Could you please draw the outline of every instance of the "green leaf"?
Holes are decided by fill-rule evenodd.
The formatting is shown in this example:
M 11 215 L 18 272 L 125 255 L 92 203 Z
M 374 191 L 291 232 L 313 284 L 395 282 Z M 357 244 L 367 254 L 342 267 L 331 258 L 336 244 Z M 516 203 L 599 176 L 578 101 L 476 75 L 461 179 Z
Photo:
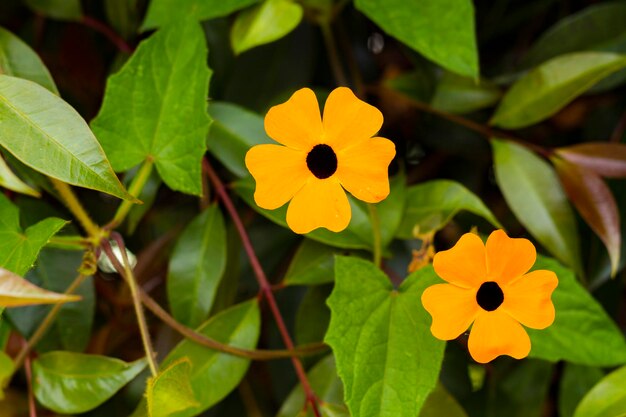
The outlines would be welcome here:
M 104 0 L 104 8 L 106 13 L 107 19 L 111 24 L 112 28 L 125 39 L 128 39 L 136 35 L 139 23 L 141 7 L 139 7 L 139 0 Z
M 105 192 L 124 199 L 133 199 L 125 190 L 115 175 L 103 151 L 84 120 L 72 107 L 57 96 L 34 82 L 0 74 L 0 117 L 3 121 L 3 128 L 0 134 L 0 145 L 26 165 L 44 174 L 70 184 Z
M 393 0 L 356 0 L 355 6 L 390 35 L 395 37 L 426 57 L 447 69 L 461 75 L 477 78 L 479 73 L 474 24 L 474 10 L 472 2 L 468 0 L 421 0 L 415 1 Z
M 365 207 L 358 204 L 355 199 L 349 196 L 352 212 L 352 218 L 350 223 L 344 231 L 337 233 L 324 229 L 317 229 L 305 236 L 322 243 L 332 246 L 349 249 L 369 249 L 371 246 L 371 229 L 368 229 L 370 223 L 367 211 Z M 249 206 L 262 215 L 277 224 L 286 228 L 288 228 L 286 221 L 286 213 L 288 205 L 282 207 L 275 210 L 269 210 L 263 209 L 257 206 L 254 199 L 255 184 L 253 178 L 248 176 L 233 183 L 232 188 Z
M 162 181 L 158 174 L 155 170 L 151 170 L 149 177 L 137 198 L 144 203 L 140 205 L 134 205 L 130 210 L 126 218 L 127 232 L 129 234 L 133 234 L 139 224 L 146 214 L 153 206 Z M 125 185 L 128 177 L 128 184 L 134 178 L 138 171 L 135 171 L 133 175 L 126 174 L 124 178 Z
M 464 77 L 454 74 L 446 72 L 437 84 L 435 92 L 431 102 L 432 107 L 445 112 L 460 114 L 470 113 L 481 109 L 490 107 L 498 102 L 502 94 L 499 88 L 495 85 L 485 80 L 480 80 L 478 83 L 475 79 L 468 77 Z
M 263 117 L 255 113 L 233 104 L 224 102 L 213 102 L 209 107 L 209 114 L 214 119 L 207 140 L 207 146 L 212 155 L 216 158 L 230 171 L 240 178 L 250 176 L 245 164 L 245 155 L 252 146 L 265 143 L 275 143 L 265 134 Z
M 626 386 L 626 365 L 611 373 L 598 382 L 586 395 L 575 410 L 574 417 L 623 417 L 626 413 L 626 392 L 623 387 Z
M 343 400 L 343 389 L 341 381 L 337 375 L 335 361 L 333 355 L 328 355 L 317 363 L 307 374 L 312 389 L 322 403 L 342 404 Z M 299 417 L 305 402 L 305 395 L 301 385 L 299 383 L 291 392 L 283 404 L 276 417 Z
M 218 1 L 196 0 L 152 0 L 141 28 L 142 31 L 159 27 L 174 23 L 183 19 L 191 18 L 199 21 L 213 19 L 219 17 L 226 16 L 237 10 L 242 9 L 259 1 L 260 0 L 222 0 Z
M 608 252 L 611 264 L 611 275 L 614 276 L 617 272 L 620 261 L 621 240 L 620 217 L 617 204 L 609 187 L 600 176 L 590 170 L 557 157 L 552 157 L 551 160 L 561 181 L 563 187 L 570 200 L 588 225 L 603 242 Z
M 75 414 L 88 411 L 103 403 L 130 381 L 136 377 L 146 366 L 147 362 L 143 359 L 130 363 L 104 356 L 58 351 L 44 354 L 33 361 L 33 370 L 34 392 L 37 399 L 43 406 L 58 413 L 67 414 Z
M 247 371 L 250 360 L 218 352 L 204 347 L 188 340 L 183 340 L 170 353 L 164 360 L 162 366 L 166 367 L 180 359 L 187 358 L 192 362 L 190 381 L 195 397 L 199 405 L 177 413 L 175 417 L 195 416 L 220 401 L 237 386 Z M 239 304 L 221 312 L 199 327 L 197 331 L 220 342 L 241 348 L 254 349 L 258 340 L 260 329 L 260 313 L 257 299 Z
M 419 417 L 467 417 L 467 413 L 465 411 L 458 403 L 454 397 L 447 391 L 443 385 L 438 384 L 436 388 L 429 394 L 420 412 Z
M 430 317 L 422 307 L 421 298 L 424 289 L 438 280 L 431 266 L 422 268 L 406 279 L 396 291 L 385 274 L 368 261 L 347 257 L 337 257 L 335 263 L 335 288 L 327 303 L 331 310 L 331 323 L 325 341 L 332 347 L 337 363 L 338 372 L 344 384 L 346 402 L 353 417 L 377 416 L 382 417 L 413 417 L 417 415 L 429 393 L 435 388 L 441 365 L 445 343 L 432 337 L 430 330 Z
M 580 52 L 563 55 L 552 59 L 532 70 L 516 82 L 505 95 L 490 122 L 493 125 L 509 129 L 515 129 L 525 127 L 539 122 L 553 115 L 591 87 L 599 81 L 620 69 L 626 67 L 626 55 L 606 52 Z
M 300 245 L 293 258 L 286 273 L 283 281 L 285 285 L 317 285 L 332 282 L 334 281 L 334 257 L 337 251 L 333 248 L 310 239 L 305 238 Z
M 202 213 L 189 223 L 178 240 L 174 249 L 170 263 L 167 278 L 167 290 L 169 302 L 173 316 L 180 322 L 190 327 L 196 327 L 206 320 L 213 304 L 218 286 L 223 276 L 226 264 L 226 232 L 223 218 L 218 204 L 213 204 Z
M 523 61 L 525 67 L 535 66 L 551 58 L 567 53 L 588 50 L 622 52 L 626 52 L 626 28 L 623 23 L 626 19 L 626 4 L 622 2 L 607 2 L 592 5 L 578 12 L 561 19 L 541 36 L 528 52 Z
M 527 329 L 531 339 L 531 349 L 530 356 L 555 362 L 561 360 L 581 365 L 600 366 L 614 366 L 626 363 L 626 341 L 622 333 L 615 323 L 607 314 L 602 307 L 577 281 L 573 272 L 564 267 L 556 261 L 539 255 L 533 269 L 544 269 L 554 271 L 559 279 L 559 283 L 552 296 L 556 314 L 554 323 L 546 329 L 542 330 Z
M 497 219 L 478 197 L 462 185 L 450 180 L 435 180 L 408 187 L 406 201 L 406 208 L 400 225 L 395 236 L 402 239 L 413 239 L 415 234 L 424 234 L 434 232 L 448 224 L 457 213 L 463 210 L 468 211 L 487 220 L 497 228 L 502 228 Z
M 239 54 L 254 47 L 275 41 L 285 36 L 294 29 L 301 22 L 303 15 L 303 7 L 291 0 L 264 0 L 263 2 L 241 12 L 236 18 L 231 31 L 231 43 L 235 54 Z
M 80 0 L 24 0 L 27 5 L 34 11 L 43 15 L 54 19 L 76 21 L 80 20 L 82 16 L 82 12 L 80 2 Z
M 191 368 L 191 363 L 188 359 L 184 358 L 163 369 L 156 377 L 149 379 L 146 394 L 148 413 L 149 417 L 168 417 L 178 412 L 184 411 L 199 405 L 195 398 L 190 382 Z
M 560 383 L 558 407 L 560 417 L 572 417 L 580 401 L 584 396 L 597 382 L 603 378 L 604 374 L 599 368 L 577 365 L 569 363 L 565 363 Z
M 40 250 L 49 240 L 54 235 L 67 223 L 61 219 L 51 218 L 43 220 L 23 230 L 20 225 L 19 213 L 18 208 L 11 203 L 4 195 L 0 193 L 0 267 L 7 269 L 19 275 L 23 275 L 30 269 L 37 258 Z
M 579 251 L 579 244 L 575 220 L 573 213 L 554 170 L 550 165 L 522 146 L 509 141 L 499 140 L 491 140 L 493 149 L 496 180 L 502 192 L 507 203 L 522 225 L 559 260 L 574 268 L 577 272 L 582 270 Z
M 390 178 L 390 193 L 386 199 L 375 205 L 380 224 L 381 243 L 384 249 L 390 244 L 396 234 L 401 222 L 405 208 L 407 196 L 406 178 L 403 171 L 394 177 Z M 373 240 L 372 233 L 371 219 L 368 219 L 368 223 L 363 227 L 369 235 L 368 240 Z M 365 212 L 369 210 L 366 203 L 358 201 L 358 204 L 360 204 Z
M 317 285 L 308 288 L 300 303 L 296 316 L 295 333 L 295 338 L 298 344 L 317 343 L 324 339 L 328 326 L 330 318 L 330 311 L 326 303 L 327 298 L 329 297 L 332 286 L 328 285 L 321 286 Z
M 5 29 L 0 27 L 0 73 L 29 80 L 34 82 L 46 88 L 53 93 L 59 95 L 57 88 L 48 70 L 37 54 L 25 43 L 21 39 Z
M 23 182 L 20 178 L 16 176 L 7 164 L 0 154 L 0 186 L 13 191 L 35 197 L 40 197 L 40 193 Z
M 6 385 L 14 370 L 14 363 L 10 356 L 7 355 L 4 351 L 0 350 L 0 402 L 4 397 L 3 391 Z
M 507 417 L 540 417 L 544 416 L 545 405 L 549 392 L 554 365 L 544 361 L 528 359 L 514 365 L 513 370 L 507 369 L 495 377 L 496 392 L 489 396 L 490 410 L 507 410 Z
M 91 125 L 107 154 L 114 169 L 119 172 L 128 170 L 147 159 L 153 160 L 162 179 L 171 189 L 200 196 L 202 192 L 201 173 L 201 160 L 204 154 L 206 138 L 211 120 L 206 112 L 209 80 L 212 73 L 207 66 L 207 50 L 204 34 L 198 23 L 187 22 L 160 30 L 141 43 L 138 48 L 120 71 L 109 78 L 102 107 Z

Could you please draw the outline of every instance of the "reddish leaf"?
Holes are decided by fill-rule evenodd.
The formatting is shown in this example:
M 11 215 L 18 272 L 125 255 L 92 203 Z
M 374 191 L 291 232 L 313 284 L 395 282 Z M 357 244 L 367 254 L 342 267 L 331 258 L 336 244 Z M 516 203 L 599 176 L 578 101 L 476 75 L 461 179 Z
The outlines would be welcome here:
M 568 161 L 592 171 L 599 175 L 610 178 L 622 178 L 626 177 L 626 145 L 614 143 L 585 143 L 556 149 L 557 154 Z
M 612 275 L 616 273 L 619 263 L 621 241 L 620 220 L 618 209 L 614 198 L 608 186 L 598 174 L 585 166 L 577 165 L 555 156 L 552 160 L 562 183 L 564 190 L 582 217 L 603 242 L 607 249 L 610 258 Z

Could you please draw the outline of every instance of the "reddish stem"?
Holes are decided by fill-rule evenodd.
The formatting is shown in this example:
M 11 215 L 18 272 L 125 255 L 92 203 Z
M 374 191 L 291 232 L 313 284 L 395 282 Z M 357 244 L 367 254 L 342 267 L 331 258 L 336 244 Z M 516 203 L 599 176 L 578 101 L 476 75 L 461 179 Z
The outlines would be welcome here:
M 615 128 L 612 133 L 610 140 L 610 142 L 616 143 L 620 142 L 625 130 L 626 130 L 626 112 L 624 112 L 618 122 Z
M 86 26 L 102 34 L 108 39 L 122 52 L 129 54 L 133 53 L 133 49 L 125 40 L 109 27 L 103 23 L 91 17 L 87 16 L 82 16 L 80 22 Z
M 24 362 L 28 389 L 28 393 L 29 417 L 37 417 L 36 405 L 32 385 L 32 374 L 31 359 L 29 355 L 25 360 L 25 364 Z
M 203 161 L 203 169 L 213 184 L 214 188 L 232 219 L 239 234 L 244 248 L 248 256 L 252 268 L 260 287 L 260 292 L 266 300 L 280 332 L 286 347 L 290 350 L 294 350 L 294 344 L 290 336 L 273 294 L 272 287 L 267 278 L 257 257 L 248 235 L 235 207 L 226 190 L 222 182 L 211 166 L 206 158 Z M 292 357 L 291 360 L 306 396 L 306 400 L 312 407 L 315 417 L 321 417 L 318 407 L 317 398 L 314 393 L 308 380 L 301 361 L 296 357 Z

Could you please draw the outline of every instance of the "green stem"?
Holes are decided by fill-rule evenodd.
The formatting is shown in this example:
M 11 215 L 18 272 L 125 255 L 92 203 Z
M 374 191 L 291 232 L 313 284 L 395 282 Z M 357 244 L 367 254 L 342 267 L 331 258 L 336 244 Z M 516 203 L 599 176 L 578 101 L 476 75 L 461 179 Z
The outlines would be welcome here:
M 53 185 L 58 192 L 67 207 L 78 220 L 90 237 L 96 239 L 100 239 L 101 235 L 101 230 L 98 225 L 93 222 L 88 214 L 72 190 L 70 185 L 54 178 L 50 178 Z
M 380 220 L 378 214 L 377 208 L 374 204 L 368 203 L 368 206 L 371 222 L 373 237 L 373 261 L 377 267 L 381 267 L 382 255 L 382 245 L 380 225 Z
M 151 174 L 154 164 L 153 159 L 146 159 L 141 166 L 132 181 L 128 189 L 129 194 L 137 198 L 143 189 Z M 123 200 L 113 218 L 106 227 L 108 229 L 114 229 L 122 223 L 135 203 L 127 200 Z
M 120 235 L 116 233 L 112 236 L 117 242 L 120 249 L 122 260 L 124 276 L 129 286 L 139 328 L 143 346 L 152 376 L 156 376 L 159 372 L 155 360 L 155 356 L 144 312 L 139 294 L 139 289 L 129 262 L 124 243 Z M 101 246 L 113 264 L 116 260 L 115 255 L 108 240 L 103 240 Z
M 330 22 L 320 22 L 320 27 L 326 47 L 330 63 L 336 82 L 339 86 L 348 86 L 348 82 L 341 63 L 336 45 L 332 31 Z
M 81 236 L 69 235 L 67 236 L 55 236 L 50 239 L 48 243 L 49 246 L 61 249 L 68 250 L 75 250 L 80 251 L 84 250 L 90 246 L 89 240 Z
M 60 310 L 63 305 L 64 304 L 61 303 L 55 304 L 35 331 L 31 337 L 19 352 L 14 361 L 14 373 L 20 368 L 21 368 L 27 356 L 33 348 L 41 339 L 46 333 L 50 326 L 54 321 Z M 67 295 L 73 294 L 83 282 L 86 276 L 80 273 L 68 287 L 64 293 Z M 10 379 L 11 378 L 7 378 L 6 383 L 7 385 Z

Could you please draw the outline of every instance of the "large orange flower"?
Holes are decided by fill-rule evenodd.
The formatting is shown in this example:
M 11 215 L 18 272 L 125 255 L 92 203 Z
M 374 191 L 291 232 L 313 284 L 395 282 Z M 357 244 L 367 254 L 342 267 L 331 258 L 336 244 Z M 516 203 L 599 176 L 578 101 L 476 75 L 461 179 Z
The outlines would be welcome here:
M 282 145 L 266 144 L 251 147 L 246 156 L 246 165 L 256 182 L 255 201 L 258 206 L 267 209 L 276 209 L 291 200 L 287 212 L 287 222 L 290 228 L 297 233 L 307 233 L 322 226 L 336 233 L 346 228 L 351 218 L 351 208 L 344 189 L 362 201 L 376 203 L 386 198 L 389 193 L 388 166 L 395 155 L 395 145 L 387 139 L 374 136 L 382 126 L 383 116 L 378 109 L 358 99 L 349 88 L 341 87 L 331 92 L 326 102 L 322 121 L 317 100 L 312 90 L 305 88 L 296 91 L 287 102 L 271 108 L 265 118 L 265 130 L 270 137 Z
M 426 289 L 422 296 L 422 303 L 433 319 L 431 331 L 436 338 L 443 340 L 454 340 L 473 323 L 468 342 L 469 353 L 477 362 L 486 363 L 501 355 L 508 355 L 520 360 L 528 355 L 531 347 L 529 336 L 521 324 L 534 329 L 544 329 L 553 323 L 556 314 L 550 296 L 559 283 L 555 273 L 547 270 L 538 270 L 528 273 L 536 259 L 536 250 L 532 243 L 526 239 L 509 238 L 503 230 L 497 230 L 490 235 L 485 246 L 477 235 L 469 233 L 463 235 L 452 249 L 436 253 L 433 263 L 435 272 L 449 284 L 435 284 Z

